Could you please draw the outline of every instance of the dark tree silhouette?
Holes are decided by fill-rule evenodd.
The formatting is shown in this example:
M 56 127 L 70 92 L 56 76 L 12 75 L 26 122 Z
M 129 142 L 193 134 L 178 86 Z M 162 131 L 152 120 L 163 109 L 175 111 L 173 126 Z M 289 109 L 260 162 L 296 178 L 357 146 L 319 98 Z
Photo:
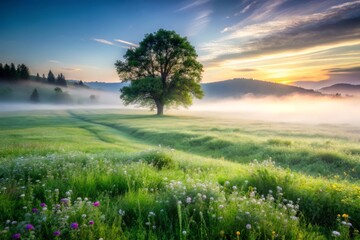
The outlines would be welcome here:
M 4 78 L 4 68 L 1 62 L 0 64 L 0 83 Z
M 48 83 L 53 84 L 55 84 L 56 80 L 54 75 L 51 70 L 50 70 L 48 74 L 48 75 L 47 79 Z
M 39 102 L 40 98 L 39 100 L 39 94 L 36 88 L 35 88 L 32 93 L 30 97 L 30 101 L 35 103 Z
M 5 64 L 4 68 L 3 72 L 4 71 L 3 75 L 4 73 L 4 79 L 5 81 L 9 81 L 10 77 L 10 74 L 11 70 L 9 65 L 7 64 Z
M 24 64 L 20 64 L 22 65 L 18 65 L 17 74 L 18 72 L 18 77 L 22 80 L 26 80 L 30 79 L 30 75 L 29 68 Z
M 66 83 L 65 76 L 61 73 L 60 73 L 57 78 L 56 80 L 56 84 L 61 86 L 65 86 L 66 87 L 67 85 L 67 81 Z
M 115 65 L 118 74 L 122 81 L 131 81 L 131 85 L 121 88 L 121 97 L 125 104 L 135 103 L 144 106 L 148 106 L 152 109 L 157 108 L 157 115 L 163 115 L 164 106 L 181 105 L 186 107 L 191 105 L 193 97 L 202 98 L 203 94 L 200 84 L 201 79 L 202 65 L 196 60 L 197 56 L 195 49 L 189 42 L 186 37 L 182 37 L 175 32 L 161 29 L 154 33 L 147 34 L 138 47 L 129 49 L 124 56 L 124 61 L 118 60 Z
M 63 92 L 61 88 L 60 87 L 56 87 L 55 89 L 54 87 L 54 91 L 57 93 L 62 93 Z
M 10 68 L 9 79 L 12 80 L 16 80 L 18 77 L 17 71 L 15 67 L 14 63 L 12 63 L 10 64 Z
M 38 72 L 35 78 L 36 81 L 40 82 L 42 79 L 39 74 Z

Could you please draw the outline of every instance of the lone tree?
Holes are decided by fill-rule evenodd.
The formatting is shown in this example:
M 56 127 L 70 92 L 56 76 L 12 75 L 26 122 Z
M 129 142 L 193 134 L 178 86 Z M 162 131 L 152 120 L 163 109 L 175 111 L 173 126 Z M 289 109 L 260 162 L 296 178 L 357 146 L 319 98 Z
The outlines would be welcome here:
M 122 88 L 120 97 L 126 105 L 133 103 L 143 106 L 149 106 L 152 110 L 156 107 L 157 111 L 157 115 L 163 115 L 164 110 L 164 106 L 182 106 L 186 107 L 191 105 L 193 97 L 199 98 L 203 98 L 203 92 L 200 85 L 202 69 L 202 65 L 196 60 L 197 54 L 194 48 L 189 42 L 186 37 L 182 37 L 174 31 L 168 31 L 160 28 L 157 32 L 145 35 L 145 38 L 140 42 L 139 47 L 128 49 L 124 57 L 124 61 L 116 61 L 115 66 L 120 79 L 124 82 L 130 81 L 130 85 Z

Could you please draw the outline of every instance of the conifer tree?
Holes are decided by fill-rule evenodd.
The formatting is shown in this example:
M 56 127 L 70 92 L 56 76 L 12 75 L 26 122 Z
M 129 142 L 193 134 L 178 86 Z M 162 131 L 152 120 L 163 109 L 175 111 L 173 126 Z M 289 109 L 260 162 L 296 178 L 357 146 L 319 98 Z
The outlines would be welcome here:
M 30 97 L 30 101 L 35 103 L 39 102 L 39 94 L 36 88 L 35 88 L 32 93 Z
M 56 80 L 54 75 L 51 70 L 50 70 L 48 74 L 48 75 L 47 79 L 48 83 L 53 84 L 55 84 Z

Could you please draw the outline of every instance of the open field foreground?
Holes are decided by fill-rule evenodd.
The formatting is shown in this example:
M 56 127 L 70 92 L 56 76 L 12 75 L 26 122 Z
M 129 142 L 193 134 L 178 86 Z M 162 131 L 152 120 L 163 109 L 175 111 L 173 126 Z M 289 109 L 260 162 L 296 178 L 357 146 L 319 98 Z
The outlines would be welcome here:
M 101 110 L 59 110 L 45 111 L 0 113 L 0 239 L 211 239 L 359 239 L 360 213 L 360 127 L 351 125 L 305 125 L 244 120 L 196 115 L 192 116 L 173 116 L 157 117 L 141 111 Z

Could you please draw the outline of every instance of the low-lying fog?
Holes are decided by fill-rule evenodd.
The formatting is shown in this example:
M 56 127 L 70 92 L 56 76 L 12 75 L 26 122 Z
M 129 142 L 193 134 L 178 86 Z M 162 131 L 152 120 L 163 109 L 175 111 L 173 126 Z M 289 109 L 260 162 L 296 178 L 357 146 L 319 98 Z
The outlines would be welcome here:
M 299 95 L 284 97 L 246 97 L 235 100 L 225 100 L 209 102 L 197 101 L 194 105 L 190 107 L 190 111 L 201 112 L 206 112 L 209 114 L 213 114 L 219 117 L 227 117 L 253 119 L 269 121 L 284 122 L 310 123 L 319 124 L 323 123 L 338 124 L 351 124 L 360 125 L 360 98 L 349 98 L 329 97 L 325 96 L 319 97 L 315 97 Z
M 232 100 L 228 99 L 222 100 L 198 100 L 194 101 L 194 105 L 187 109 L 172 110 L 164 113 L 175 114 L 205 115 L 204 116 L 238 118 L 282 122 L 312 123 L 316 124 L 321 123 L 351 124 L 360 125 L 360 98 L 320 97 L 314 97 L 299 95 L 284 97 L 244 97 L 240 99 Z M 134 109 L 134 106 L 124 106 L 119 97 L 119 93 L 85 89 L 63 88 L 72 98 L 71 104 L 66 104 L 62 103 L 52 104 L 48 101 L 42 101 L 43 98 L 52 99 L 54 87 L 47 89 L 39 89 L 40 103 L 30 103 L 29 98 L 34 86 L 26 86 L 17 97 L 23 101 L 0 102 L 0 112 L 33 110 L 70 109 Z M 96 96 L 95 100 L 90 97 L 92 95 Z

